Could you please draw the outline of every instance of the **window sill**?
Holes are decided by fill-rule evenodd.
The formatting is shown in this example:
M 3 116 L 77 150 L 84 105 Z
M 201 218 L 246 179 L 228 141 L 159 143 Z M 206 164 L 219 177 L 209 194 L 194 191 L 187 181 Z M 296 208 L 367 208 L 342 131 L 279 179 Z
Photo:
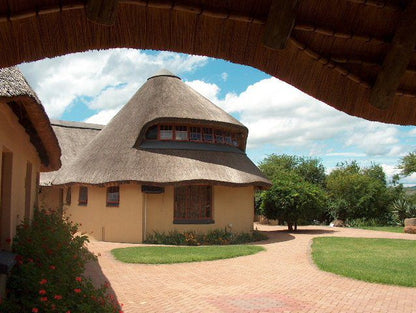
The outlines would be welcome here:
M 118 203 L 116 204 L 107 203 L 106 206 L 109 207 L 119 207 L 119 204 Z
M 78 206 L 87 206 L 87 203 L 79 203 Z
M 188 220 L 175 220 L 174 219 L 173 224 L 213 224 L 216 222 L 212 219 L 198 220 L 194 220 L 190 219 Z

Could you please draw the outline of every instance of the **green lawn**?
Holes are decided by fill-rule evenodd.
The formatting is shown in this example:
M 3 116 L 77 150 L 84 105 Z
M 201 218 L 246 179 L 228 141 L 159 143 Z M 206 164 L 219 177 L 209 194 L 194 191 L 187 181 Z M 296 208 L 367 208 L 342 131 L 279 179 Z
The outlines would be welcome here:
M 391 232 L 400 233 L 404 233 L 404 227 L 392 226 L 373 226 L 375 227 L 369 226 L 364 226 L 359 228 L 363 229 L 379 231 Z
M 410 240 L 384 239 L 350 238 L 322 237 L 313 239 L 312 250 L 312 255 L 314 261 L 320 269 L 337 274 L 365 281 L 379 283 L 405 286 L 416 287 L 416 241 Z
M 157 246 L 133 247 L 113 249 L 111 252 L 117 260 L 127 263 L 160 264 L 162 264 L 207 261 L 220 259 L 224 259 L 253 254 L 265 250 L 263 247 L 250 245 L 228 245 L 224 246 L 209 246 L 187 247 L 165 247 Z

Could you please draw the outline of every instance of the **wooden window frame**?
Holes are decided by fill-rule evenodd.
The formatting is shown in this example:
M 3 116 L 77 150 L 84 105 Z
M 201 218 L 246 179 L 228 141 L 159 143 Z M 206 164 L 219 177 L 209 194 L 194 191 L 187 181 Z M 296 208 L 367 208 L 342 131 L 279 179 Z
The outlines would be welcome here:
M 187 124 L 168 123 L 164 124 L 157 124 L 157 139 L 147 139 L 145 140 L 158 141 L 165 141 L 188 142 L 195 142 L 209 144 L 215 144 L 226 145 L 236 147 L 240 147 L 240 141 L 238 138 L 238 134 L 221 128 L 217 128 L 210 126 L 203 126 L 192 124 Z M 186 128 L 187 134 L 187 139 L 176 139 L 176 128 L 180 127 Z M 165 127 L 171 128 L 172 133 L 172 137 L 167 139 L 161 137 L 161 131 L 163 131 Z M 200 133 L 200 139 L 198 140 L 191 139 L 191 133 Z M 204 138 L 206 134 L 210 135 L 212 139 L 211 141 L 208 141 Z M 192 129 L 199 129 L 199 132 L 192 131 Z M 217 136 L 222 138 L 222 140 L 218 140 Z M 231 139 L 227 142 L 226 138 Z M 209 132 L 206 131 L 209 130 Z
M 120 187 L 118 186 L 108 186 L 106 190 L 106 206 L 109 207 L 119 207 L 120 199 Z M 111 193 L 115 193 L 115 191 L 109 191 L 111 190 L 115 190 L 113 189 L 117 189 L 118 196 L 116 201 L 112 200 L 109 200 L 109 194 Z
M 81 206 L 87 206 L 88 204 L 88 187 L 86 186 L 80 186 L 79 189 L 78 205 Z
M 213 187 L 210 185 L 188 185 L 186 186 L 179 186 L 174 189 L 174 217 L 173 224 L 210 224 L 215 223 L 213 216 Z M 183 199 L 177 199 L 180 197 L 179 193 L 183 193 Z M 207 194 L 205 188 L 209 188 L 208 193 L 208 199 L 206 198 Z M 208 205 L 209 207 L 209 216 L 206 211 Z M 194 195 L 198 192 L 197 196 Z M 183 203 L 178 203 L 180 201 Z M 179 216 L 184 215 L 186 216 Z

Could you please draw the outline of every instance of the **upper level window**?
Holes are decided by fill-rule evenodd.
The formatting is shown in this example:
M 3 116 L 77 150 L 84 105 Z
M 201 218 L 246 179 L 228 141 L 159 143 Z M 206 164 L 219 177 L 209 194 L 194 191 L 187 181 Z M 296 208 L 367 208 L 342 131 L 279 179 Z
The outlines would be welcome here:
M 193 141 L 202 141 L 201 127 L 190 127 L 190 140 Z
M 184 141 L 188 141 L 188 127 L 186 126 L 175 126 L 175 140 Z
M 203 128 L 203 140 L 204 142 L 208 142 L 210 143 L 214 141 L 213 135 L 213 131 L 212 128 Z
M 158 125 L 154 125 L 154 126 L 149 127 L 146 133 L 146 137 L 147 139 L 151 139 L 155 140 L 158 139 Z
M 145 138 L 149 140 L 180 141 L 186 141 L 206 143 L 224 144 L 239 147 L 240 145 L 240 134 L 217 128 L 207 127 L 201 127 L 193 125 L 174 125 L 176 124 L 169 125 L 163 124 L 165 125 L 154 125 L 148 128 L 146 132 Z
M 80 186 L 79 191 L 79 199 L 78 204 L 81 205 L 87 205 L 88 201 L 88 188 L 85 186 Z
M 119 186 L 114 186 L 110 187 L 107 187 L 107 194 L 106 205 L 114 207 L 115 206 L 119 206 L 120 197 L 119 190 Z
M 218 143 L 224 143 L 224 135 L 223 137 L 224 132 L 220 130 L 215 130 L 215 142 Z
M 159 132 L 161 141 L 162 140 L 172 140 L 173 138 L 173 126 L 169 125 L 161 125 Z

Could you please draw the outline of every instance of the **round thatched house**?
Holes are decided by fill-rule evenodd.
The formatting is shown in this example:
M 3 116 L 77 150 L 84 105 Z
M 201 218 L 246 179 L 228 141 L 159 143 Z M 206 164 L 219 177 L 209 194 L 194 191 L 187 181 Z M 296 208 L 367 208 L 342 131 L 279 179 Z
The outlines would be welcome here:
M 52 181 L 53 186 L 70 186 L 70 194 L 65 196 L 68 203 L 65 207 L 67 214 L 71 214 L 73 220 L 82 224 L 81 229 L 100 240 L 127 242 L 142 242 L 147 234 L 153 231 L 166 232 L 174 230 L 194 230 L 202 232 L 211 229 L 228 227 L 237 232 L 248 232 L 253 228 L 254 194 L 256 188 L 267 188 L 271 184 L 245 154 L 248 131 L 245 126 L 184 83 L 180 78 L 164 70 L 151 77 L 147 81 L 113 119 L 91 139 L 89 143 L 78 152 L 71 162 L 64 163 L 60 172 Z

